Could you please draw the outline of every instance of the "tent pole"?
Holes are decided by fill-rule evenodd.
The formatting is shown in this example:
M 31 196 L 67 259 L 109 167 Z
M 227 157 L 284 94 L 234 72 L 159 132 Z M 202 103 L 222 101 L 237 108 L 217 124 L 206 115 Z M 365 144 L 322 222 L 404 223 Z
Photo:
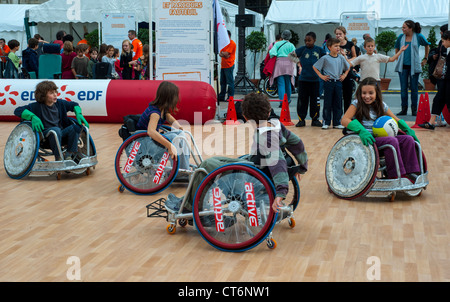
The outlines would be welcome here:
M 154 76 L 153 69 L 153 60 L 154 56 L 153 41 L 153 31 L 152 12 L 152 0 L 149 0 L 149 47 L 150 51 L 149 62 L 149 69 L 150 67 L 149 74 L 149 79 L 152 80 L 153 80 L 153 74 Z

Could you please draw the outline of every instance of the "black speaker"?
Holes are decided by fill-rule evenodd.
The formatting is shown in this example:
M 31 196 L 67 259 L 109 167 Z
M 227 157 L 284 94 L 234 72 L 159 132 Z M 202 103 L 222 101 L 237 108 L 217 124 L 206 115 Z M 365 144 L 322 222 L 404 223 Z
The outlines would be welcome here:
M 235 15 L 235 23 L 236 27 L 254 27 L 255 25 L 255 15 L 249 14 L 245 14 L 241 15 Z

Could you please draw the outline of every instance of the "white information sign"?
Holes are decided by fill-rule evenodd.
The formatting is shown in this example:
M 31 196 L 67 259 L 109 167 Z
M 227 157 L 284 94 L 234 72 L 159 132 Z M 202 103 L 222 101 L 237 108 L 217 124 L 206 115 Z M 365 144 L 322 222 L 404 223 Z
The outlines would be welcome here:
M 369 33 L 372 38 L 376 38 L 375 37 L 377 33 L 378 23 L 378 18 L 375 12 L 369 13 L 343 13 L 341 16 L 341 24 L 346 28 L 347 32 L 347 38 L 350 42 L 352 38 L 356 38 L 358 42 L 358 47 L 363 41 L 363 34 Z
M 113 45 L 114 47 L 119 49 L 120 53 L 122 52 L 122 42 L 128 38 L 128 30 L 135 30 L 136 26 L 136 20 L 134 14 L 122 13 L 104 13 L 102 16 L 102 22 L 101 20 L 102 28 L 102 43 L 109 45 Z
M 212 53 L 211 44 L 211 25 L 212 13 L 210 0 L 155 0 L 156 29 L 156 80 L 193 80 L 202 81 L 211 84 L 211 63 L 210 54 Z

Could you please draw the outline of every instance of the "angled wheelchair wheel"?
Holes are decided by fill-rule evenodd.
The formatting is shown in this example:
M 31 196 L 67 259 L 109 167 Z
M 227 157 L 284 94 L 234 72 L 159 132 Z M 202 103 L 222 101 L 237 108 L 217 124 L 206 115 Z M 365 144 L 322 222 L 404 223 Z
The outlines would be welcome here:
M 294 176 L 289 182 L 289 191 L 287 195 L 285 200 L 287 205 L 292 205 L 293 207 L 293 211 L 295 211 L 299 203 L 300 197 L 300 187 L 297 178 Z
M 116 155 L 115 162 L 115 168 L 116 174 L 121 184 L 130 191 L 137 194 L 151 195 L 160 192 L 166 188 L 172 183 L 176 176 L 178 171 L 178 161 L 171 158 L 166 148 L 149 137 L 145 131 L 140 131 L 131 136 L 122 143 Z
M 327 159 L 325 172 L 327 184 L 330 191 L 340 198 L 345 199 L 353 199 L 364 195 L 370 189 L 374 182 L 378 170 L 379 162 L 378 149 L 372 145 L 364 146 L 358 135 L 348 135 L 343 137 L 335 143 L 329 154 Z
M 38 155 L 40 142 L 38 133 L 34 132 L 29 122 L 23 122 L 16 126 L 11 133 L 6 143 L 4 151 L 4 165 L 7 175 L 14 179 L 20 179 L 28 175 L 31 171 Z
M 271 207 L 275 194 L 275 190 L 269 179 L 259 169 L 243 164 L 231 164 L 220 167 L 206 176 L 198 187 L 195 195 L 193 212 L 195 225 L 202 236 L 209 244 L 220 250 L 236 252 L 244 251 L 255 247 L 269 235 L 276 221 L 276 214 Z

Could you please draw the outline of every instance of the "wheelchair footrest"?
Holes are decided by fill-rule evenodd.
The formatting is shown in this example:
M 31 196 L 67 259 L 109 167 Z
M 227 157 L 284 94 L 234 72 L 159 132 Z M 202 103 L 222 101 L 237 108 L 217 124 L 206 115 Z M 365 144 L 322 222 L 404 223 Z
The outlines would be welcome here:
M 168 213 L 164 205 L 165 205 L 166 200 L 165 198 L 161 198 L 151 203 L 146 206 L 147 210 L 147 217 L 151 217 L 149 218 L 155 217 L 164 218 L 168 219 Z

